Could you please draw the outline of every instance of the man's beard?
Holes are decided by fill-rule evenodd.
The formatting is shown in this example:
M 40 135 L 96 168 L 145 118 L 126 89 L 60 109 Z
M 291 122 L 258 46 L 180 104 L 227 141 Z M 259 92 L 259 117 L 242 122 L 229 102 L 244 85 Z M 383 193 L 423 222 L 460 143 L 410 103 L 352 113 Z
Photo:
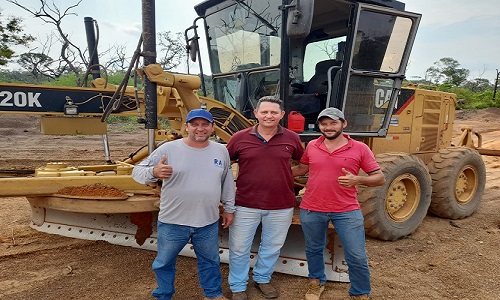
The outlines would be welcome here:
M 342 130 L 339 130 L 341 131 L 337 131 L 333 136 L 327 136 L 323 131 L 322 133 L 325 138 L 325 139 L 332 140 L 336 139 L 338 137 L 342 134 Z

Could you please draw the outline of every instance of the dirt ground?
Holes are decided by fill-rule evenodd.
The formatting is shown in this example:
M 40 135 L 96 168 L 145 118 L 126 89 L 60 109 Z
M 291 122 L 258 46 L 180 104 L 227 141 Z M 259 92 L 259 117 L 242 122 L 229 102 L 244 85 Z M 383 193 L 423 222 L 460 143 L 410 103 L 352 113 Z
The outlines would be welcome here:
M 373 299 L 459 299 L 463 300 L 482 299 L 500 299 L 500 158 L 483 156 L 487 169 L 486 191 L 478 211 L 467 219 L 451 221 L 428 215 L 415 233 L 408 237 L 394 242 L 385 242 L 368 238 L 367 245 L 372 274 Z M 150 295 L 156 285 L 151 266 L 156 252 L 113 245 L 103 242 L 85 241 L 42 233 L 30 228 L 30 210 L 27 200 L 22 197 L 0 198 L 0 299 L 8 300 L 81 299 L 152 299 Z M 0 169 L 33 169 L 51 161 L 64 161 L 72 165 L 86 165 L 104 161 L 104 153 L 100 136 L 72 137 L 41 135 L 38 131 L 38 119 L 32 116 L 0 115 Z M 459 112 L 454 128 L 457 136 L 463 126 L 470 125 L 483 134 L 483 147 L 500 149 L 500 109 L 489 109 Z M 196 277 L 196 259 L 180 257 L 178 263 L 175 299 L 203 299 Z M 120 125 L 113 125 L 109 137 L 112 159 L 121 160 L 148 140 L 146 132 L 140 128 L 132 132 L 120 132 Z M 280 299 L 302 299 L 307 287 L 307 278 L 275 273 L 273 282 L 281 292 Z M 347 299 L 348 283 L 328 282 L 322 299 Z M 227 280 L 228 265 L 222 264 L 225 296 L 230 296 Z M 251 299 L 263 299 L 251 284 L 248 291 Z

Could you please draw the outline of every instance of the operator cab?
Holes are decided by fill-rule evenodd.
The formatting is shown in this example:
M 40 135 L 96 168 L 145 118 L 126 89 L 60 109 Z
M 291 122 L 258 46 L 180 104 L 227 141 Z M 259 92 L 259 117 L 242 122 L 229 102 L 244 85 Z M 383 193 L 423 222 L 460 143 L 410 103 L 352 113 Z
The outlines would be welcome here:
M 354 136 L 385 136 L 390 125 L 393 111 L 398 108 L 397 96 L 401 88 L 409 55 L 420 19 L 420 14 L 405 12 L 403 3 L 392 0 L 355 1 L 351 0 L 262 0 L 258 1 L 208 0 L 194 7 L 197 13 L 204 21 L 213 83 L 213 97 L 239 111 L 246 117 L 252 119 L 256 103 L 262 96 L 277 95 L 284 101 L 286 113 L 297 111 L 305 117 L 304 131 L 299 133 L 304 141 L 317 137 L 319 133 L 313 129 L 318 113 L 326 107 L 336 107 L 343 111 L 348 121 L 347 133 Z M 186 31 L 186 38 L 191 29 L 195 35 L 187 40 L 192 43 L 198 43 L 196 20 L 194 26 Z M 189 49 L 200 49 L 196 44 Z M 287 126 L 286 115 L 282 125 Z

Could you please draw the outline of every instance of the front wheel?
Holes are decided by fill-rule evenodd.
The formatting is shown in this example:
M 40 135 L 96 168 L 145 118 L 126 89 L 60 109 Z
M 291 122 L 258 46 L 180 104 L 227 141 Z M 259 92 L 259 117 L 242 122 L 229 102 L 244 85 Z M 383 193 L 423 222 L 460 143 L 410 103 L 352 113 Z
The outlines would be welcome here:
M 372 237 L 383 240 L 395 240 L 413 233 L 421 223 L 426 215 L 431 199 L 431 178 L 425 165 L 422 160 L 415 156 L 403 153 L 387 153 L 377 155 L 377 160 L 385 176 L 386 182 L 383 186 L 360 189 L 358 196 L 365 220 L 365 229 L 367 234 Z

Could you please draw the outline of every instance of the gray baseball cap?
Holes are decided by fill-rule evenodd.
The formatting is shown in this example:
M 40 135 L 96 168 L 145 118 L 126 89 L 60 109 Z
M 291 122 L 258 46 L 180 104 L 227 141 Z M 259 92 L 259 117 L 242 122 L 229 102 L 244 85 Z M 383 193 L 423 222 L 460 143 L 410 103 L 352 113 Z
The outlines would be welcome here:
M 327 108 L 320 112 L 320 113 L 317 118 L 318 122 L 322 117 L 327 117 L 332 119 L 335 120 L 345 120 L 345 118 L 343 112 L 336 108 L 330 107 L 331 108 Z

